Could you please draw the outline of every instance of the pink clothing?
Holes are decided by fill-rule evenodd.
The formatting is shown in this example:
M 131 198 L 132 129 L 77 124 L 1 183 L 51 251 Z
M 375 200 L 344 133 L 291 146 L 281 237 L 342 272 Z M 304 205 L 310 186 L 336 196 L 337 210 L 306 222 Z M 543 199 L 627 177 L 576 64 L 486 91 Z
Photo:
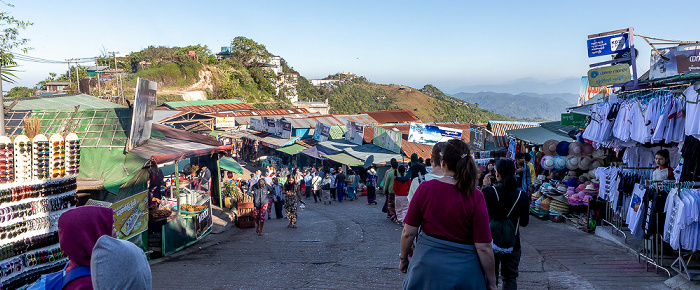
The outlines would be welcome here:
M 410 203 L 404 223 L 416 227 L 422 226 L 422 231 L 429 235 L 446 240 L 465 244 L 482 243 L 488 243 L 492 241 L 487 208 L 483 193 L 476 188 L 469 198 L 457 191 L 455 186 L 438 180 L 430 180 L 422 183 L 417 190 Z
M 99 238 L 104 235 L 111 235 L 113 227 L 113 210 L 110 208 L 95 206 L 81 206 L 62 213 L 58 221 L 58 231 L 60 247 L 69 259 L 69 261 L 66 271 L 69 272 L 77 266 L 85 266 L 89 267 L 93 248 Z M 93 289 L 90 275 L 76 279 L 69 284 L 63 289 Z

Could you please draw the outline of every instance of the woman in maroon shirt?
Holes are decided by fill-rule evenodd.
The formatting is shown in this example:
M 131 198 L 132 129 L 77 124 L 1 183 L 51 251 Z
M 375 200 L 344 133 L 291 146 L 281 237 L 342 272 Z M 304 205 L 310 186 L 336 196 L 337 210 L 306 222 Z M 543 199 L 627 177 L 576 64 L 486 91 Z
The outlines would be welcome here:
M 445 144 L 441 152 L 441 164 L 444 174 L 442 178 L 423 182 L 418 188 L 409 206 L 402 235 L 399 271 L 407 273 L 403 285 L 403 289 L 497 289 L 494 259 L 488 213 L 483 193 L 476 189 L 477 177 L 477 168 L 466 143 L 459 139 L 452 139 Z M 418 236 L 413 250 L 413 241 Z M 422 230 L 419 236 L 419 226 Z

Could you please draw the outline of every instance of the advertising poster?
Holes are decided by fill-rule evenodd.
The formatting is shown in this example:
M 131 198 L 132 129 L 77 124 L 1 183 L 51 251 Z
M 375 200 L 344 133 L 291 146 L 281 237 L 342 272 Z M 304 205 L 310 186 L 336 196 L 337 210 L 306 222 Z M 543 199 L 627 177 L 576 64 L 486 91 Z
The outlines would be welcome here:
M 235 127 L 235 118 L 233 117 L 216 117 L 216 128 L 228 128 Z
M 385 129 L 380 127 L 376 127 L 375 129 L 373 141 L 372 143 L 377 146 L 388 150 L 396 153 L 400 153 L 401 147 L 402 135 L 401 133 Z
M 588 76 L 589 86 L 594 87 L 606 86 L 611 85 L 629 82 L 632 77 L 629 64 L 624 63 L 615 65 L 602 67 L 591 69 L 588 72 Z
M 650 79 L 657 79 L 690 73 L 700 71 L 700 45 L 694 44 L 684 45 L 669 48 L 659 49 L 660 54 L 653 50 L 651 53 Z
M 114 227 L 117 233 L 117 237 L 120 239 L 128 239 L 147 230 L 148 226 L 149 211 L 148 210 L 148 191 L 143 192 L 114 203 L 109 207 L 113 209 Z
M 206 203 L 205 202 L 206 207 L 204 211 L 199 213 L 194 217 L 195 233 L 197 239 L 201 237 L 211 227 L 213 223 L 211 201 Z
M 364 128 L 364 124 L 352 121 L 348 121 L 346 124 L 346 132 L 345 139 L 350 142 L 360 145 L 364 144 L 363 143 Z
M 331 126 L 320 122 L 318 122 L 316 126 L 315 131 L 313 137 L 313 139 L 319 141 L 319 142 L 323 142 L 328 140 L 331 128 Z
M 278 121 L 279 134 L 281 138 L 290 139 L 292 135 L 292 126 L 291 122 L 283 118 Z
M 250 119 L 250 129 L 258 131 L 263 131 L 262 121 L 261 119 L 251 118 Z
M 155 106 L 155 102 L 157 87 L 157 83 L 140 78 L 138 78 L 133 108 L 133 112 L 128 145 L 127 150 L 128 151 L 147 141 L 151 136 L 151 131 L 153 116 L 153 111 Z
M 275 118 L 269 117 L 262 117 L 263 126 L 264 130 L 261 131 L 263 131 L 274 134 L 277 134 L 277 129 L 276 122 Z
M 421 123 L 411 123 L 409 132 L 408 141 L 410 142 L 433 145 L 434 144 L 452 139 L 461 139 L 462 135 L 462 130 L 443 127 L 434 126 Z
M 612 94 L 612 87 L 608 86 L 597 87 L 593 87 L 589 86 L 588 77 L 582 77 L 581 81 L 578 101 L 577 106 L 583 105 L 590 100 L 599 100 Z
M 588 57 L 594 57 L 613 54 L 625 51 L 629 49 L 628 40 L 628 34 L 616 34 L 592 39 L 588 39 L 587 43 L 588 53 Z

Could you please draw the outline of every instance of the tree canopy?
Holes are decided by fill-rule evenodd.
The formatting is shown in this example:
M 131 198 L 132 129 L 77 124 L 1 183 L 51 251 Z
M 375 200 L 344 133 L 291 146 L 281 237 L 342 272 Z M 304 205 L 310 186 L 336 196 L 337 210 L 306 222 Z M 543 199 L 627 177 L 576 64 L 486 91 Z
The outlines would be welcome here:
M 251 39 L 241 36 L 236 36 L 231 43 L 231 54 L 239 61 L 246 66 L 250 66 L 256 63 L 265 63 L 269 61 L 270 54 L 267 50 L 265 46 L 256 42 Z

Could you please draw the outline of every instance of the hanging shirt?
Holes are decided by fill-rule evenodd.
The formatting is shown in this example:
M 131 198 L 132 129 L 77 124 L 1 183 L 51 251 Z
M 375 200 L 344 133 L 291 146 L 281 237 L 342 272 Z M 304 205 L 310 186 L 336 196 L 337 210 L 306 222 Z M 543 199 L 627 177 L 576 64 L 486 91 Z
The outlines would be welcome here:
M 698 138 L 700 138 L 700 104 L 698 103 L 700 100 L 699 92 L 700 88 L 700 82 L 697 82 L 687 88 L 683 93 L 686 99 L 685 112 L 685 134 L 691 136 Z
M 641 184 L 636 184 L 632 193 L 632 198 L 629 204 L 629 206 L 626 220 L 629 228 L 632 234 L 636 236 L 639 229 L 638 225 L 643 215 L 644 210 L 643 206 L 643 202 L 646 190 Z

